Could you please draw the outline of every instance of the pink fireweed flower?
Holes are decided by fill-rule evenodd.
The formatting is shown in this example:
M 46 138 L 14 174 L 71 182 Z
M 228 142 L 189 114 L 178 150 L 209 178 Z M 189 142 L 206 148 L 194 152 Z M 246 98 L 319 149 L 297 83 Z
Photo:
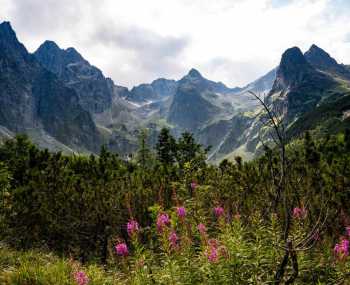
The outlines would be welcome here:
M 201 224 L 198 224 L 197 228 L 201 235 L 206 235 L 207 230 L 205 225 L 203 223 L 199 223 Z
M 302 208 L 296 207 L 293 210 L 293 217 L 296 219 L 303 219 L 305 218 L 307 214 L 307 210 L 303 207 Z
M 212 263 L 216 263 L 218 260 L 219 256 L 217 247 L 213 246 L 211 246 L 206 250 L 205 254 L 207 257 L 209 262 Z
M 115 245 L 115 250 L 117 254 L 117 255 L 125 257 L 128 256 L 129 253 L 127 245 L 124 243 L 119 243 Z
M 157 226 L 158 233 L 159 232 L 163 232 L 163 229 L 170 224 L 170 220 L 168 214 L 164 213 L 159 215 L 158 215 L 156 224 Z
M 74 273 L 74 279 L 78 285 L 87 285 L 89 283 L 89 279 L 86 274 L 86 273 L 82 271 L 79 271 Z
M 190 185 L 192 190 L 194 191 L 197 187 L 198 186 L 196 182 L 194 181 L 192 181 Z
M 186 214 L 186 209 L 183 207 L 177 207 L 177 213 L 178 217 L 182 219 L 185 218 Z
M 135 220 L 130 220 L 127 224 L 127 231 L 129 236 L 132 237 L 136 234 L 138 233 L 139 229 L 139 225 L 137 221 Z
M 349 244 L 350 244 L 348 240 L 343 238 L 340 243 L 336 244 L 334 248 L 334 253 L 337 257 L 337 258 L 341 260 L 346 258 L 349 254 Z
M 176 248 L 177 247 L 177 243 L 179 239 L 175 231 L 172 231 L 171 234 L 170 234 L 168 239 L 170 243 L 170 245 L 172 248 Z
M 215 207 L 214 209 L 214 213 L 217 218 L 220 218 L 223 214 L 224 216 L 224 208 L 223 208 L 219 206 L 220 207 Z

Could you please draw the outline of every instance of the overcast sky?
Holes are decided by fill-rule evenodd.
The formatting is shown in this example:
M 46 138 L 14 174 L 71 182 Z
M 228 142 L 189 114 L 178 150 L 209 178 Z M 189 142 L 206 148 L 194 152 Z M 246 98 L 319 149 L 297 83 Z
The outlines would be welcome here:
M 178 79 L 188 72 L 190 68 L 195 67 L 205 76 L 212 80 L 221 81 L 230 86 L 242 86 L 267 72 L 277 65 L 283 51 L 289 47 L 298 46 L 305 52 L 313 42 L 323 48 L 339 61 L 350 64 L 350 0 L 121 0 L 0 0 L 0 20 L 10 20 L 20 40 L 32 52 L 46 39 L 53 40 L 62 48 L 74 47 L 91 63 L 98 67 L 118 84 L 130 87 L 137 84 L 151 81 L 160 77 Z

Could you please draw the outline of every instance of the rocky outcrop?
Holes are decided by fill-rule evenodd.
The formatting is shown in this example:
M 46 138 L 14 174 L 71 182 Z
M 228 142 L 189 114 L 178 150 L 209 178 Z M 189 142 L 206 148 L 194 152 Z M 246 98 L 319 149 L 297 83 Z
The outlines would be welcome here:
M 310 48 L 304 55 L 307 61 L 315 68 L 324 72 L 332 73 L 341 77 L 345 79 L 350 80 L 350 71 L 344 65 L 340 64 L 338 64 L 336 60 L 330 56 L 327 52 L 315 45 L 312 45 Z
M 51 136 L 62 143 L 77 149 L 83 149 L 91 151 L 95 151 L 99 144 L 99 136 L 93 121 L 89 113 L 80 106 L 78 96 L 74 90 L 66 87 L 55 75 L 41 66 L 33 55 L 29 54 L 26 49 L 18 40 L 15 33 L 8 22 L 0 23 L 0 124 L 9 130 L 14 133 L 29 133 L 33 130 L 41 130 L 48 135 Z
M 114 93 L 113 91 L 114 85 L 113 81 L 105 77 L 99 69 L 93 66 L 86 60 L 73 48 L 63 49 L 59 48 L 57 44 L 51 41 L 46 41 L 35 51 L 34 55 L 43 67 L 52 72 L 69 87 L 75 90 L 79 97 L 79 103 L 85 110 L 91 113 L 102 113 L 107 109 L 111 108 L 112 101 Z

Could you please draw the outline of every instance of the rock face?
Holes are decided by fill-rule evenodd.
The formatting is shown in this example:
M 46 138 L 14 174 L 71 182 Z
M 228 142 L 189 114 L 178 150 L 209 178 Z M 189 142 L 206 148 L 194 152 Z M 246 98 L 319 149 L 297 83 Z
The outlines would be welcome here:
M 344 65 L 338 64 L 336 60 L 333 58 L 326 52 L 322 49 L 315 45 L 312 45 L 310 48 L 304 55 L 307 61 L 315 68 L 322 71 L 332 73 L 339 76 L 344 78 L 350 80 L 350 71 Z
M 81 106 L 87 111 L 94 113 L 101 113 L 111 107 L 113 95 L 114 95 L 113 90 L 114 83 L 109 79 L 105 78 L 100 70 L 93 66 L 78 53 L 74 48 L 60 49 L 57 44 L 51 41 L 45 41 L 37 50 L 34 54 L 37 60 L 48 70 L 55 74 L 69 87 L 73 89 L 77 92 Z
M 300 49 L 296 47 L 294 47 L 285 51 L 282 56 L 281 61 L 276 74 L 276 79 L 272 88 L 273 92 L 278 90 L 292 89 L 306 81 L 316 73 L 312 66 L 307 62 Z
M 328 96 L 328 91 L 335 87 L 337 84 L 332 77 L 314 68 L 306 59 L 299 48 L 294 47 L 284 52 L 278 69 L 276 79 L 271 90 L 268 95 L 270 102 L 274 102 L 275 106 L 280 110 L 284 109 L 287 121 L 293 121 L 297 115 L 304 113 L 313 109 L 320 101 L 324 97 Z
M 94 151 L 99 143 L 99 137 L 91 117 L 79 104 L 78 96 L 74 90 L 66 87 L 55 75 L 44 68 L 39 64 L 34 56 L 28 53 L 24 46 L 18 41 L 15 33 L 8 22 L 5 22 L 0 25 L 0 125 L 15 133 L 21 132 L 28 133 L 34 130 L 42 130 L 46 134 L 63 143 L 74 148 Z
M 189 73 L 178 82 L 178 86 L 168 113 L 167 118 L 168 122 L 176 126 L 181 130 L 185 130 L 195 132 L 202 127 L 214 120 L 217 120 L 228 115 L 233 113 L 233 107 L 231 103 L 234 91 L 223 84 L 219 82 L 215 82 L 205 79 L 196 69 L 191 69 Z
M 36 58 L 42 66 L 56 75 L 64 84 L 67 87 L 74 90 L 78 96 L 78 102 L 81 107 L 90 114 L 97 128 L 103 139 L 100 144 L 95 147 L 99 147 L 103 144 L 122 155 L 135 151 L 137 147 L 135 143 L 138 139 L 133 137 L 134 128 L 139 127 L 138 119 L 132 115 L 132 111 L 133 107 L 123 99 L 130 95 L 130 91 L 124 87 L 115 85 L 113 81 L 109 78 L 104 77 L 103 73 L 97 67 L 93 66 L 79 53 L 73 48 L 62 49 L 55 43 L 51 41 L 45 41 L 37 50 L 34 54 Z
M 170 80 L 162 78 L 154 81 L 150 84 L 142 84 L 131 89 L 126 99 L 133 102 L 143 104 L 148 103 L 159 100 L 162 100 L 175 94 L 178 84 L 175 80 Z

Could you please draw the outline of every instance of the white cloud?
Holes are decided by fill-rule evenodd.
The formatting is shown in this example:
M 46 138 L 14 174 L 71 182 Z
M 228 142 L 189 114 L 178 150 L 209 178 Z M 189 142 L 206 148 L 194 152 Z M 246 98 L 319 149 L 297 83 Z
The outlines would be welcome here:
M 298 46 L 305 51 L 313 42 L 323 48 L 341 62 L 350 63 L 350 44 L 345 40 L 349 32 L 346 28 L 350 18 L 350 6 L 348 0 L 171 0 L 150 0 L 146 1 L 128 0 L 77 0 L 73 1 L 63 0 L 0 0 L 0 20 L 10 20 L 20 39 L 31 51 L 35 50 L 45 39 L 54 40 L 63 47 L 74 46 L 89 61 L 100 68 L 118 84 L 131 86 L 143 82 L 148 82 L 158 77 L 180 78 L 192 67 L 198 68 L 204 75 L 213 80 L 222 81 L 231 86 L 243 85 L 268 71 L 278 64 L 283 51 L 292 46 Z

